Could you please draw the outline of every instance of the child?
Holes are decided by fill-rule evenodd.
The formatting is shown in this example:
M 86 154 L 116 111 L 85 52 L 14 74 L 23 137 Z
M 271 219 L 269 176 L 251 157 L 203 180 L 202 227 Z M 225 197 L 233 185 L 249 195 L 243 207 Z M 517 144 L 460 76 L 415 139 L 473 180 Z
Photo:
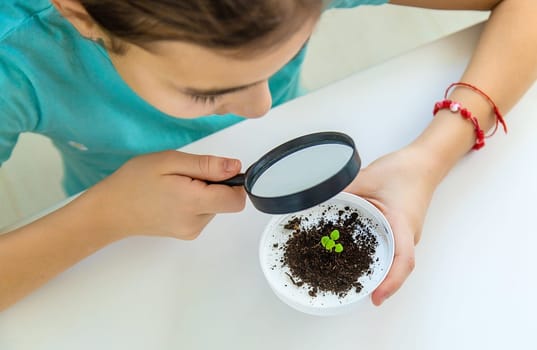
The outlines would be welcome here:
M 63 156 L 65 168 L 64 186 L 69 195 L 89 189 L 63 208 L 31 224 L 0 236 L 0 310 L 7 307 L 62 271 L 106 245 L 132 235 L 149 234 L 193 240 L 216 213 L 241 211 L 246 197 L 242 188 L 207 184 L 204 180 L 221 181 L 240 172 L 239 160 L 170 151 L 243 119 L 263 116 L 271 107 L 298 95 L 299 68 L 304 56 L 304 47 L 323 9 L 385 3 L 385 0 L 178 0 L 52 0 L 52 6 L 47 0 L 4 0 L 0 8 L 0 162 L 7 160 L 20 132 L 37 132 L 50 137 Z M 475 118 L 448 101 L 439 105 L 436 117 L 422 134 L 407 147 L 379 159 L 364 170 L 348 189 L 370 200 L 386 214 L 396 232 L 396 258 L 388 277 L 373 294 L 373 302 L 379 305 L 402 285 L 414 266 L 414 251 L 429 202 L 437 185 L 461 157 L 471 149 L 481 147 L 482 133 L 504 119 L 498 111 L 508 111 L 537 77 L 537 2 L 530 0 L 392 0 L 393 4 L 452 9 L 494 10 L 474 55 L 461 80 L 476 87 L 457 86 L 448 98 L 462 104 Z M 408 197 L 414 198 L 412 208 L 405 203 Z

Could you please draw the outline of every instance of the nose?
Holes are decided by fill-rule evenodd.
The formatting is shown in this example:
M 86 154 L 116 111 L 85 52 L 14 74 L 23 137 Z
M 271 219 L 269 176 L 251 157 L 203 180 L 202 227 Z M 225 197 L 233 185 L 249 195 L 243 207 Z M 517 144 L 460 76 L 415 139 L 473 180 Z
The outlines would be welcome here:
M 248 118 L 256 118 L 261 117 L 267 113 L 270 109 L 272 104 L 272 97 L 269 88 L 268 81 L 265 81 L 249 88 L 242 92 L 238 93 L 234 96 L 230 96 L 230 100 L 225 103 L 219 108 L 219 112 L 236 114 Z

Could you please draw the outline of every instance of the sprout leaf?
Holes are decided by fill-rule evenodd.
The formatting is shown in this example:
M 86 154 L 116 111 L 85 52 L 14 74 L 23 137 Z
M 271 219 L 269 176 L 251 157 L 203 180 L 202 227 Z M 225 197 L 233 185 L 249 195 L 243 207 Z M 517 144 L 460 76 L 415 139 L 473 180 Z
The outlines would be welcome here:
M 329 240 L 326 244 L 325 248 L 330 251 L 333 249 L 336 244 L 333 240 Z
M 335 241 L 336 239 L 337 241 L 340 237 L 340 232 L 337 229 L 333 230 L 330 234 L 330 238 Z

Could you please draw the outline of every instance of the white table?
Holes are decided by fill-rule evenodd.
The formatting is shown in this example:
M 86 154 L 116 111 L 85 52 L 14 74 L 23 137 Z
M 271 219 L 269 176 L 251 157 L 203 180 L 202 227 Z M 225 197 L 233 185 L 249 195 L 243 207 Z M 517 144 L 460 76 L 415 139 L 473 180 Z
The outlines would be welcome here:
M 101 251 L 78 264 L 0 315 L 0 350 L 38 349 L 437 349 L 537 349 L 536 257 L 537 236 L 535 208 L 537 169 L 535 154 L 537 150 L 537 86 L 533 87 L 508 117 L 510 132 L 507 137 L 501 134 L 489 140 L 486 148 L 465 158 L 442 183 L 433 199 L 424 229 L 423 238 L 417 249 L 417 267 L 402 289 L 380 308 L 369 307 L 362 312 L 329 318 L 319 318 L 299 313 L 280 302 L 264 280 L 258 261 L 258 243 L 260 234 L 270 217 L 257 211 L 250 205 L 241 213 L 218 216 L 197 240 L 189 242 L 161 238 L 136 238 L 124 240 Z M 402 146 L 414 138 L 430 120 L 433 103 L 441 97 L 445 87 L 460 76 L 482 27 L 477 26 L 408 53 L 276 109 L 260 120 L 247 121 L 188 146 L 183 150 L 195 153 L 215 153 L 241 158 L 246 166 L 269 149 L 293 137 L 315 131 L 334 130 L 346 132 L 355 139 L 365 165 L 379 156 Z

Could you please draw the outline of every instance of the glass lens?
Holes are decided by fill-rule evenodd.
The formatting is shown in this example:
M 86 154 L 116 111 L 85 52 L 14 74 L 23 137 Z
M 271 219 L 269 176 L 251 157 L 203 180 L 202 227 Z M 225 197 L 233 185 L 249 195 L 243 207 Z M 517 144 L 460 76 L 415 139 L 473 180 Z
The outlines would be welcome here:
M 312 188 L 338 173 L 347 163 L 351 159 L 354 149 L 348 145 L 337 143 L 315 145 L 301 149 L 284 157 L 277 161 L 268 168 L 260 175 L 252 186 L 251 194 L 261 197 L 278 197 L 292 194 Z

